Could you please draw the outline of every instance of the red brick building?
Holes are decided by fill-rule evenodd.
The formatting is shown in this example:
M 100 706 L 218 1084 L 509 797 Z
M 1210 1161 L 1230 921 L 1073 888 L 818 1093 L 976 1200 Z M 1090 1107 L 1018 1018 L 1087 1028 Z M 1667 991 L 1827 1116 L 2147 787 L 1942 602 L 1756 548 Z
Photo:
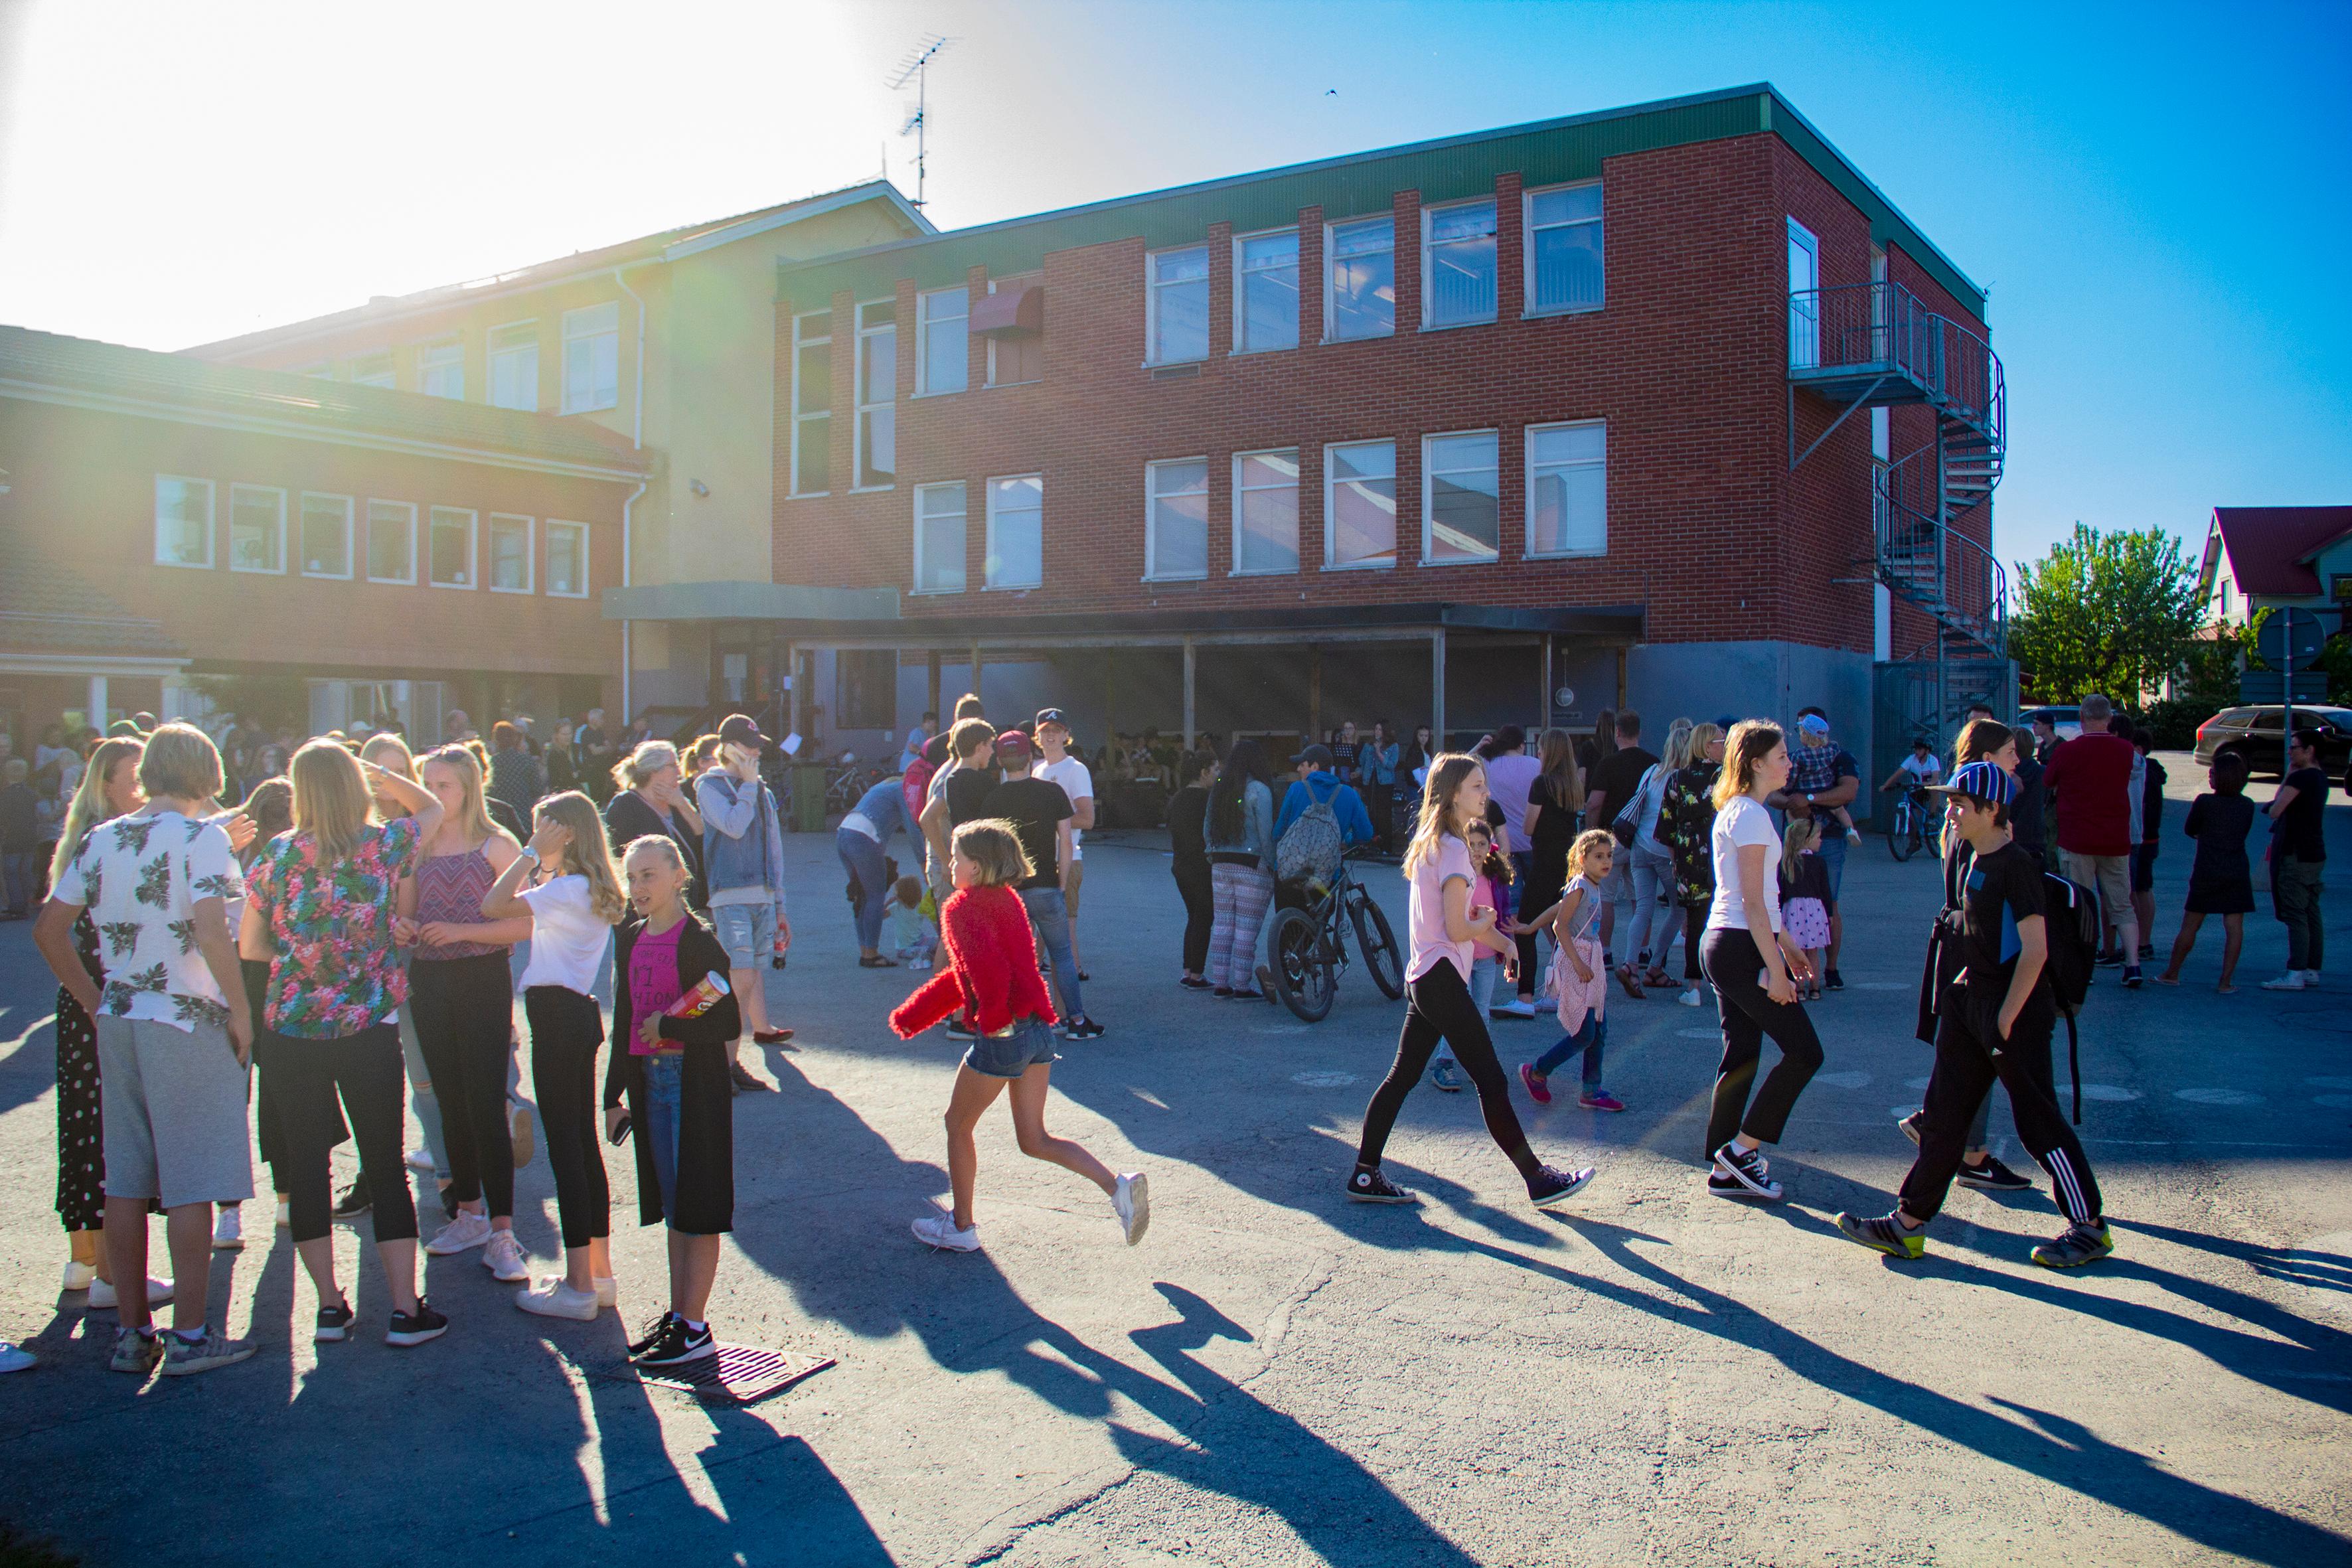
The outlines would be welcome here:
M 628 439 L 588 423 L 198 361 L 14 328 L 0 333 L 0 722 L 24 741 L 51 721 L 96 722 L 145 709 L 166 718 L 260 706 L 300 733 L 397 718 L 412 735 L 438 737 L 444 712 L 573 714 L 600 700 L 618 709 L 619 631 L 601 615 L 599 594 L 617 582 L 625 509 L 643 486 L 647 459 Z
M 835 735 L 905 722 L 985 668 L 992 713 L 1046 698 L 1076 710 L 1082 729 L 1294 732 L 1375 716 L 1469 736 L 1499 722 L 1590 724 L 1598 709 L 1629 703 L 1652 714 L 1787 713 L 1821 700 L 1856 744 L 1870 726 L 1874 668 L 1936 647 L 1988 659 L 2000 651 L 1987 498 L 2001 456 L 1998 366 L 1984 345 L 1983 295 L 1769 87 L 1756 87 L 1300 165 L 779 266 L 774 584 L 677 584 L 615 595 L 607 613 L 724 623 L 796 671 L 799 716 Z

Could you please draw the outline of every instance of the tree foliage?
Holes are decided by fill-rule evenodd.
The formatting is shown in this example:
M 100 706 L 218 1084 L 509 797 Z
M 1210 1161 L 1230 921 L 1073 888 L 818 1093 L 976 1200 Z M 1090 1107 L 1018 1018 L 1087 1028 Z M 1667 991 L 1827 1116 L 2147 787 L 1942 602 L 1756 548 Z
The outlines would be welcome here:
M 2037 701 L 2068 701 L 2096 689 L 2129 705 L 2183 671 L 2195 647 L 2203 616 L 2193 566 L 2184 558 L 2178 539 L 2159 529 L 2104 531 L 2077 523 L 2070 539 L 2056 544 L 2040 563 L 2018 563 L 2019 605 L 2010 631 L 2010 649 L 2020 664 L 2022 682 Z

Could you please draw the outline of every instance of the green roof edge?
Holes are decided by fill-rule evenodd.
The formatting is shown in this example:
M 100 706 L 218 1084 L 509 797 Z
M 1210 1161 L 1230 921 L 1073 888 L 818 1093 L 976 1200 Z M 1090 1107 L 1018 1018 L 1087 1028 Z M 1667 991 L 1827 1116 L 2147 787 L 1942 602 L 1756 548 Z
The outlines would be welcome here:
M 1768 81 L 1735 88 L 1356 153 L 1044 212 L 778 265 L 779 296 L 812 309 L 842 289 L 864 298 L 880 297 L 878 258 L 911 256 L 887 280 L 909 278 L 919 288 L 947 286 L 978 264 L 996 277 L 1034 270 L 1048 253 L 1141 235 L 1148 247 L 1200 237 L 1210 222 L 1230 222 L 1237 234 L 1288 224 L 1301 206 L 1322 206 L 1328 218 L 1385 210 L 1395 189 L 1418 189 L 1427 203 L 1490 190 L 1499 166 L 1517 168 L 1530 186 L 1598 176 L 1605 157 L 1747 134 L 1776 133 L 1868 218 L 1874 242 L 1898 245 L 1955 298 L 1985 318 L 1986 295 Z M 1560 139 L 1559 132 L 1586 132 L 1582 138 Z

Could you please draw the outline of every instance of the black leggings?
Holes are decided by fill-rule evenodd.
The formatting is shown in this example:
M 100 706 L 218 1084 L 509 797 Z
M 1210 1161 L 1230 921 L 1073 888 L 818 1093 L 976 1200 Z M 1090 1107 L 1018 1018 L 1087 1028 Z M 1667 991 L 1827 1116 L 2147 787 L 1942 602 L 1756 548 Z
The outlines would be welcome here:
M 386 1022 L 341 1039 L 310 1039 L 265 1033 L 258 1041 L 267 1104 L 275 1106 L 285 1157 L 278 1168 L 289 1186 L 291 1238 L 299 1244 L 329 1236 L 331 1223 L 329 1153 L 347 1117 L 373 1205 L 373 1229 L 378 1244 L 416 1237 L 416 1215 L 403 1160 L 404 1078 L 398 1026 Z
M 1377 1169 L 1395 1120 L 1406 1098 L 1427 1068 L 1439 1040 L 1444 1039 L 1473 1080 L 1490 1135 L 1525 1178 L 1532 1181 L 1542 1167 L 1528 1145 L 1510 1101 L 1507 1080 L 1498 1062 L 1486 1026 L 1462 976 L 1450 962 L 1441 960 L 1426 973 L 1408 983 L 1408 1009 L 1392 1067 L 1367 1106 L 1358 1164 Z
M 2054 1200 L 2072 1221 L 2089 1226 L 2102 1217 L 2102 1196 L 2079 1142 L 2056 1103 L 2051 1062 L 2054 1010 L 2045 997 L 2037 997 L 2025 1007 L 1998 1051 L 1990 1051 L 1976 1032 L 1950 1011 L 1940 1016 L 1936 1044 L 1936 1064 L 1926 1096 L 1919 1153 L 1900 1188 L 1901 1209 L 1916 1220 L 1930 1220 L 1939 1211 L 1962 1159 L 1971 1118 L 1985 1100 L 1996 1075 L 2008 1090 L 2020 1140 L 2052 1176 Z M 1951 1001 L 1965 1007 L 1965 991 Z
M 1706 922 L 1711 903 L 1710 894 L 1685 904 L 1684 910 L 1685 924 L 1685 979 L 1694 984 L 1702 979 L 1701 952 Z
M 562 1242 L 566 1249 L 583 1247 L 610 1233 L 610 1190 L 601 1153 L 595 1057 L 604 1040 L 603 1018 L 594 998 L 559 985 L 533 985 L 524 992 L 525 1010 L 530 1031 L 533 1080 L 551 1173 L 555 1183 Z
M 1186 910 L 1186 925 L 1182 943 L 1182 965 L 1185 974 L 1202 976 L 1206 963 L 1213 920 L 1213 889 L 1209 867 L 1205 863 L 1197 867 L 1178 866 L 1172 871 Z
M 1764 961 L 1752 935 L 1744 929 L 1716 928 L 1706 931 L 1702 945 L 1703 971 L 1717 993 L 1724 1051 L 1714 1091 L 1705 1152 L 1709 1157 L 1740 1131 L 1764 1142 L 1778 1142 L 1800 1094 L 1822 1063 L 1824 1052 L 1801 1003 L 1774 1003 L 1759 982 Z M 1749 1102 L 1749 1090 L 1758 1070 L 1763 1038 L 1769 1035 L 1780 1048 L 1781 1058 Z
M 1517 918 L 1523 921 L 1531 921 L 1560 899 L 1566 883 L 1566 862 L 1564 853 L 1548 866 L 1538 866 L 1532 854 L 1527 858 L 1521 894 L 1517 905 Z M 1535 931 L 1516 936 L 1518 957 L 1517 992 L 1520 996 L 1533 998 L 1541 969 Z
M 512 983 L 507 952 L 411 963 L 411 1013 L 439 1105 L 452 1182 L 450 1196 L 460 1203 L 484 1199 L 491 1217 L 511 1216 L 513 1209 L 512 1144 L 506 1116 L 509 1051 L 512 1029 Z

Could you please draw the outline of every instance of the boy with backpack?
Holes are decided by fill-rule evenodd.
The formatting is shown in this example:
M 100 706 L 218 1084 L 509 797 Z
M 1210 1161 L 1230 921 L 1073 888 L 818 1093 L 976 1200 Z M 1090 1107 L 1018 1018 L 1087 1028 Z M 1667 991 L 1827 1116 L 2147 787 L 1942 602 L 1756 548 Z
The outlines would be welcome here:
M 1281 803 L 1275 831 L 1278 880 L 1324 881 L 1336 873 L 1343 846 L 1372 841 L 1372 823 L 1356 790 L 1337 777 L 1333 751 L 1322 744 L 1311 744 L 1291 759 L 1298 773 Z M 1305 825 L 1293 838 L 1293 827 Z
M 2050 1060 L 2052 1037 L 2068 978 L 2054 984 L 2049 970 L 2053 934 L 2043 872 L 2011 839 L 2007 815 L 2016 797 L 2017 783 L 1994 763 L 1974 763 L 1957 770 L 1948 784 L 1929 787 L 1948 798 L 1951 825 L 1972 850 L 1961 907 L 1941 917 L 1938 941 L 1955 944 L 1960 963 L 1938 990 L 1936 1059 L 1920 1130 L 1920 1149 L 1892 1213 L 1872 1219 L 1839 1214 L 1837 1226 L 1851 1240 L 1900 1259 L 1923 1257 L 1925 1227 L 1939 1210 L 1958 1169 L 1969 1121 L 1997 1076 L 2009 1091 L 2020 1139 L 2053 1178 L 2053 1194 L 2071 1224 L 2063 1234 L 2032 1249 L 2034 1262 L 2053 1268 L 2082 1267 L 2114 1251 L 2097 1184 L 2079 1142 L 2056 1103 Z

